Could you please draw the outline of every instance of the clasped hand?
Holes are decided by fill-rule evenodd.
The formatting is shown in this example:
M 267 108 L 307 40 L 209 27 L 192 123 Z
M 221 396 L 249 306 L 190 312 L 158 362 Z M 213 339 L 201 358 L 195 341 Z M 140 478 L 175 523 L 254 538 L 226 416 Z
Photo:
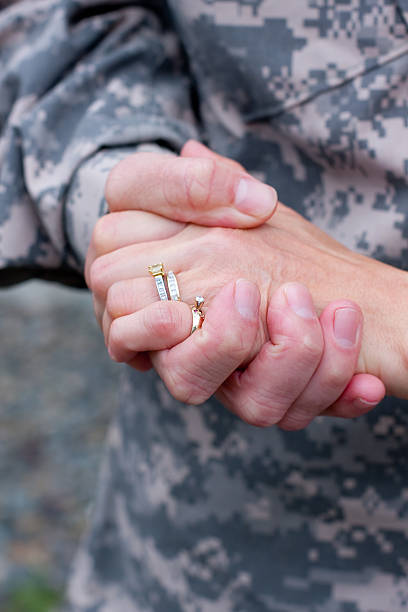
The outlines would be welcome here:
M 285 429 L 301 429 L 319 414 L 354 417 L 368 411 L 381 400 L 385 392 L 383 383 L 375 374 L 386 371 L 378 365 L 379 354 L 371 355 L 370 342 L 363 343 L 363 314 L 355 298 L 362 296 L 361 283 L 370 284 L 363 260 L 372 261 L 351 252 L 282 204 L 275 210 L 277 198 L 274 190 L 249 176 L 239 164 L 216 155 L 198 143 L 191 141 L 185 145 L 180 157 L 149 153 L 137 153 L 118 164 L 111 173 L 106 188 L 106 198 L 112 213 L 101 218 L 95 228 L 86 263 L 86 279 L 94 297 L 95 310 L 111 357 L 141 370 L 154 366 L 173 396 L 184 402 L 200 404 L 215 393 L 225 406 L 246 422 L 258 426 L 277 425 Z M 162 262 L 177 275 L 182 302 L 160 302 L 155 284 L 147 271 L 148 265 Z M 190 306 L 198 294 L 205 296 L 206 318 L 201 329 L 190 335 L 192 316 Z

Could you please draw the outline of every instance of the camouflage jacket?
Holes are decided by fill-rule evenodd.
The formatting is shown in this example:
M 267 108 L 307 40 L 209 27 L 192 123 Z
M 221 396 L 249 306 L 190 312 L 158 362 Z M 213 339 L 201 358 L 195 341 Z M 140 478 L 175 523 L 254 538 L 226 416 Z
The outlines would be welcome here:
M 408 268 L 408 0 L 285 0 L 116 0 L 25 0 L 0 12 L 0 281 L 5 285 L 34 275 L 80 285 L 84 258 L 94 222 L 105 211 L 103 184 L 109 170 L 122 156 L 145 147 L 177 152 L 188 137 L 197 137 L 222 154 L 240 160 L 253 174 L 276 187 L 285 202 L 352 249 L 403 268 Z M 305 431 L 256 430 L 237 420 L 213 400 L 200 407 L 185 406 L 172 399 L 154 374 L 137 374 L 124 367 L 120 409 L 111 429 L 91 526 L 75 561 L 69 591 L 72 610 L 97 612 L 398 612 L 408 609 L 408 568 L 407 403 L 387 398 L 374 412 L 353 422 L 318 417 Z

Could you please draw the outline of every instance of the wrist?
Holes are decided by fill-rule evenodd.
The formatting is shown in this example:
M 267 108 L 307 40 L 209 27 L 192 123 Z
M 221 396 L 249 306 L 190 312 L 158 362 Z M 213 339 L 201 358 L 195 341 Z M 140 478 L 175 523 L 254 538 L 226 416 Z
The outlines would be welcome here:
M 366 290 L 361 297 L 360 303 L 364 316 L 363 346 L 360 355 L 359 363 L 360 371 L 365 371 L 381 378 L 386 386 L 387 394 L 408 399 L 408 273 L 404 271 L 374 260 L 365 258 L 364 273 L 369 281 L 365 283 Z

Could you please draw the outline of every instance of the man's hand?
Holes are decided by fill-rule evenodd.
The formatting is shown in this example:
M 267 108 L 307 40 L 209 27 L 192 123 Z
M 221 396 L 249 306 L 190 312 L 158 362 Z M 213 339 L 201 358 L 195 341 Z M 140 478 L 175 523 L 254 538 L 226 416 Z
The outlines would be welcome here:
M 224 403 L 246 420 L 259 424 L 278 422 L 288 428 L 299 428 L 337 399 L 342 393 L 354 371 L 360 341 L 361 315 L 357 306 L 351 303 L 332 304 L 322 314 L 320 327 L 309 296 L 309 316 L 302 318 L 290 304 L 288 291 L 306 294 L 298 285 L 287 286 L 275 293 L 277 283 L 273 280 L 274 265 L 267 266 L 276 262 L 270 226 L 239 233 L 229 230 L 207 230 L 131 211 L 115 213 L 102 220 L 95 234 L 87 266 L 88 281 L 95 294 L 99 318 L 104 317 L 105 334 L 112 354 L 117 359 L 130 361 L 138 351 L 170 347 L 188 337 L 192 314 L 185 304 L 159 304 L 154 285 L 146 272 L 148 263 L 164 260 L 178 275 L 182 290 L 182 298 L 192 302 L 195 294 L 203 292 L 207 299 L 214 296 L 203 330 L 173 349 L 154 355 L 155 365 L 175 396 L 193 402 L 203 401 L 240 365 L 250 362 L 263 346 L 262 351 L 245 372 L 233 374 L 220 391 Z M 361 375 L 355 377 L 330 412 L 351 417 L 365 411 L 381 399 L 384 387 L 373 377 Z M 257 280 L 263 295 L 260 308 L 262 326 L 251 343 L 250 337 L 257 325 L 233 319 L 238 284 L 228 282 L 238 274 Z M 122 174 L 122 182 L 112 208 L 120 208 L 125 200 L 127 206 L 140 207 L 144 190 L 127 191 L 126 174 Z M 188 212 L 199 218 L 200 210 L 189 200 Z M 156 184 L 156 198 L 162 189 Z M 233 168 L 231 162 L 224 162 L 225 167 Z M 203 282 L 209 284 L 207 291 L 203 290 Z M 136 358 L 136 366 L 141 367 L 140 358 Z M 338 244 L 326 237 L 331 246 Z M 159 238 L 160 242 L 144 243 Z

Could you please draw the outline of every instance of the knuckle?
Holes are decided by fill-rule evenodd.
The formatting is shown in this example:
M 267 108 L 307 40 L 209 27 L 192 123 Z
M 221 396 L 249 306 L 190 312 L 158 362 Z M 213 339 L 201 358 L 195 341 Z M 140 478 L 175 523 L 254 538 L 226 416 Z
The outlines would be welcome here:
M 280 352 L 282 353 L 291 354 L 299 365 L 305 366 L 317 364 L 321 358 L 323 350 L 323 344 L 319 339 L 311 337 L 310 335 L 306 335 L 300 338 L 292 337 L 286 337 L 281 340 L 280 345 Z
M 118 317 L 128 313 L 129 309 L 129 300 L 128 291 L 126 290 L 125 283 L 120 282 L 115 283 L 108 289 L 106 297 L 106 308 L 107 312 L 112 319 L 116 319 Z
M 196 375 L 181 367 L 172 369 L 174 370 L 169 373 L 166 383 L 167 388 L 175 399 L 186 404 L 198 405 L 207 400 L 209 396 L 208 391 L 205 390 L 205 382 L 203 385 L 203 380 Z
M 238 330 L 229 330 L 225 336 L 222 340 L 217 349 L 220 353 L 224 355 L 228 355 L 233 362 L 237 362 L 245 357 L 248 351 L 248 346 L 243 334 Z
M 285 431 L 299 431 L 303 429 L 310 423 L 311 419 L 307 419 L 304 417 L 296 417 L 292 414 L 291 416 L 283 419 L 276 425 L 281 429 Z
M 119 356 L 120 349 L 123 349 L 123 342 L 122 323 L 119 318 L 111 323 L 107 345 L 110 357 L 114 361 L 119 362 L 123 361 Z
M 91 266 L 89 270 L 89 286 L 91 290 L 97 298 L 101 299 L 105 297 L 108 288 L 107 285 L 107 266 L 105 262 L 103 257 L 98 257 L 100 258 L 95 259 Z
M 222 334 L 217 333 L 214 337 L 214 329 L 203 328 L 200 334 L 197 338 L 197 343 L 200 348 L 200 357 L 208 373 L 216 376 L 217 364 L 222 362 L 225 367 L 226 363 L 236 364 L 242 361 L 246 356 L 250 348 L 247 343 L 245 334 L 243 334 L 241 329 L 231 326 L 223 330 Z
M 188 204 L 193 210 L 205 208 L 208 206 L 213 188 L 216 170 L 216 162 L 211 159 L 199 159 L 194 165 L 187 165 L 184 177 L 184 183 L 186 199 Z
M 337 366 L 332 365 L 326 373 L 324 377 L 323 382 L 324 387 L 330 390 L 336 391 L 341 390 L 345 386 L 347 382 L 350 377 L 350 373 L 344 371 L 344 368 Z
M 196 239 L 192 245 L 194 256 L 202 257 L 203 250 L 206 254 L 206 260 L 211 262 L 212 266 L 216 268 L 224 271 L 229 268 L 232 272 L 236 273 L 236 269 L 232 257 L 242 249 L 242 241 L 244 237 L 243 233 L 245 230 L 220 227 L 210 227 L 206 233 Z
M 180 203 L 180 198 L 184 205 L 193 211 L 197 211 L 207 208 L 210 202 L 216 175 L 216 164 L 215 160 L 204 158 L 202 159 L 184 160 L 183 166 L 180 178 L 181 183 L 176 190 L 170 188 L 175 183 L 168 175 L 174 168 L 173 164 L 168 164 L 164 169 L 165 175 L 163 184 L 166 186 L 166 200 L 173 206 Z
M 269 427 L 277 423 L 282 417 L 287 407 L 278 404 L 277 402 L 273 401 L 269 395 L 263 395 L 261 391 L 257 389 L 256 397 L 251 398 L 247 398 L 242 408 L 243 420 L 249 424 L 256 427 L 263 428 Z
M 212 241 L 215 248 L 217 245 L 219 249 L 222 249 L 224 253 L 226 252 L 230 253 L 232 249 L 236 249 L 240 244 L 242 249 L 242 244 L 243 230 L 224 227 L 213 227 L 209 233 L 209 237 Z
M 208 330 L 203 328 L 197 337 L 196 341 L 200 351 L 200 361 L 202 365 L 202 369 L 206 372 L 206 377 L 209 383 L 215 384 L 219 379 L 221 367 L 223 371 L 232 370 L 239 366 L 246 358 L 251 348 L 245 340 L 244 334 L 238 329 L 229 329 L 223 333 L 222 338 L 218 333 L 216 337 L 212 330 Z
M 323 350 L 323 343 L 321 339 L 312 337 L 308 335 L 304 335 L 302 343 L 301 348 L 303 354 L 308 361 L 317 361 L 321 358 Z
M 111 211 L 114 210 L 119 204 L 123 196 L 124 187 L 123 182 L 124 174 L 122 170 L 123 165 L 125 160 L 122 160 L 113 167 L 109 173 L 105 185 L 105 198 Z
M 277 355 L 280 356 L 286 355 L 286 358 L 295 359 L 297 364 L 304 366 L 309 364 L 313 364 L 320 360 L 323 348 L 321 343 L 312 339 L 307 336 L 300 338 L 289 336 L 284 336 L 279 338 L 279 344 L 275 344 L 272 351 L 277 351 Z
M 101 255 L 107 252 L 112 242 L 113 228 L 113 222 L 112 215 L 104 215 L 98 219 L 95 225 L 92 236 L 92 243 L 94 248 L 97 255 Z

